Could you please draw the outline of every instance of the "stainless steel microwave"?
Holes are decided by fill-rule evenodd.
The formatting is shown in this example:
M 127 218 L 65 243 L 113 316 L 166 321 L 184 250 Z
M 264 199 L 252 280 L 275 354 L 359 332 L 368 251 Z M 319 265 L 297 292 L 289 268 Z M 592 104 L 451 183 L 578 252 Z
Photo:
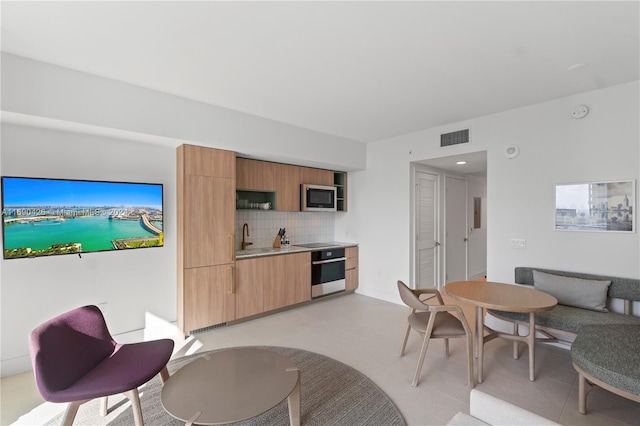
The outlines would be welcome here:
M 308 184 L 301 184 L 301 211 L 322 211 L 326 212 L 337 211 L 336 206 L 336 200 L 337 192 L 336 187 Z

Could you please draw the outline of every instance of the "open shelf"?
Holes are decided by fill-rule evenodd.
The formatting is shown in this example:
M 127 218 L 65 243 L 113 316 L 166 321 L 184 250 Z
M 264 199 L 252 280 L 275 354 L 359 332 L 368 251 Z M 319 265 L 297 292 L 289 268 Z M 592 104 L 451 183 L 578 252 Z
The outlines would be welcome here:
M 251 207 L 252 204 L 255 205 L 263 204 L 268 202 L 272 204 L 270 210 L 276 210 L 276 192 L 262 191 L 236 190 L 236 210 L 246 210 L 244 209 L 256 210 L 260 209 L 259 207 Z M 247 203 L 243 203 L 245 199 Z

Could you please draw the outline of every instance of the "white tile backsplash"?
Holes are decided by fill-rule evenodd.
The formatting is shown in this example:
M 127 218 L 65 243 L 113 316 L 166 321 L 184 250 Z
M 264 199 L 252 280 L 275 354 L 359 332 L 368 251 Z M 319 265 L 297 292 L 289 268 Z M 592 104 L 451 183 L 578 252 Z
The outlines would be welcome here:
M 335 240 L 335 214 L 330 212 L 287 212 L 252 210 L 236 210 L 236 228 L 235 232 L 236 250 L 240 250 L 244 222 L 248 224 L 250 236 L 245 237 L 245 241 L 252 242 L 251 248 L 271 247 L 280 228 L 286 228 L 286 233 L 292 245 L 303 243 L 331 241 Z

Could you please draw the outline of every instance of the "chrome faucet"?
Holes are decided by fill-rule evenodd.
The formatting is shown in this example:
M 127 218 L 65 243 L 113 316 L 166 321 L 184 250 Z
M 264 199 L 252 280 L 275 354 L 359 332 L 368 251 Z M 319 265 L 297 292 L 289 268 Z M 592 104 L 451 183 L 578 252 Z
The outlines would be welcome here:
M 248 224 L 246 223 L 244 223 L 242 233 L 242 241 L 241 246 L 242 250 L 245 250 L 247 246 L 252 245 L 252 243 L 250 242 L 246 242 L 245 239 L 245 228 L 246 230 L 246 236 L 250 236 Z

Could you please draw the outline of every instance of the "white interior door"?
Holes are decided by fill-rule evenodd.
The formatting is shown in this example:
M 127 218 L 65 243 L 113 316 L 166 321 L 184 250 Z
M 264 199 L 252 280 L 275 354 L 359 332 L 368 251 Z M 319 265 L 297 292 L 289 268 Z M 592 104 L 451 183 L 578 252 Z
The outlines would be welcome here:
M 416 288 L 436 288 L 438 285 L 438 260 L 439 244 L 437 241 L 438 218 L 437 214 L 438 210 L 438 176 L 420 171 L 416 171 L 415 212 L 416 248 L 415 253 L 416 257 L 415 261 L 416 269 Z
M 465 178 L 459 177 L 447 176 L 445 182 L 445 248 L 445 283 L 457 281 L 464 281 L 468 279 L 468 246 L 467 181 Z

